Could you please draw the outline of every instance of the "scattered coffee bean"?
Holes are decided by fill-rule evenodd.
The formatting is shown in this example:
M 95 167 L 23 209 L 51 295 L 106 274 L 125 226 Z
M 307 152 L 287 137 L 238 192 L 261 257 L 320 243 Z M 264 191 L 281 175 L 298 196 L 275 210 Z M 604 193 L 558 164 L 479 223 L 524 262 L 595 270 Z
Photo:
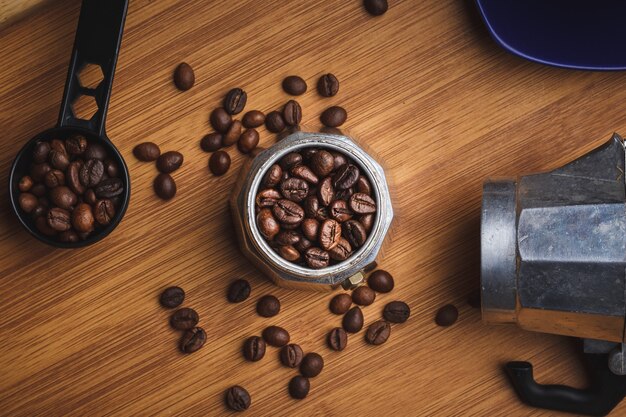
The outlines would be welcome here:
M 215 151 L 209 159 L 209 168 L 212 173 L 216 176 L 220 176 L 226 173 L 230 167 L 231 159 L 228 153 L 223 151 Z
M 251 287 L 248 281 L 244 279 L 238 279 L 230 284 L 227 294 L 227 298 L 229 302 L 234 303 L 239 303 L 247 299 L 251 292 Z
M 177 286 L 173 286 L 165 289 L 161 294 L 159 300 L 161 305 L 166 308 L 175 308 L 179 306 L 183 303 L 185 297 L 185 293 L 183 289 Z
M 294 100 L 289 100 L 285 105 L 283 109 L 283 119 L 286 124 L 290 126 L 297 126 L 300 124 L 302 117 L 302 110 L 300 104 Z
M 366 306 L 370 305 L 374 302 L 376 295 L 375 291 L 370 288 L 366 286 L 358 286 L 352 293 L 352 300 L 356 305 Z
M 223 134 L 227 132 L 232 122 L 232 118 L 230 114 L 222 107 L 218 107 L 211 112 L 210 118 L 210 122 L 213 128 L 218 132 L 223 133 Z
M 276 111 L 272 111 L 266 115 L 265 122 L 266 127 L 270 132 L 274 133 L 278 133 L 282 132 L 285 128 L 285 122 L 280 112 Z
M 356 333 L 360 331 L 363 327 L 364 319 L 361 309 L 357 306 L 350 309 L 344 316 L 342 322 L 343 327 L 347 332 L 352 333 Z
M 225 391 L 225 402 L 228 408 L 233 411 L 242 411 L 247 410 L 250 406 L 251 402 L 251 398 L 247 390 L 240 386 L 234 386 Z
M 157 169 L 162 173 L 168 174 L 175 171 L 182 165 L 183 161 L 183 156 L 180 152 L 174 151 L 169 151 L 164 153 L 159 156 L 156 162 Z
M 189 64 L 182 62 L 184 63 L 179 64 L 175 70 L 173 78 L 175 84 L 178 89 L 182 91 L 186 91 L 190 89 L 194 85 L 195 81 L 195 76 L 194 72 L 192 68 Z
M 246 340 L 243 347 L 243 354 L 246 360 L 254 362 L 261 360 L 264 356 L 266 351 L 266 344 L 264 340 L 260 337 L 256 336 L 252 336 L 247 339 Z
M 309 378 L 315 377 L 320 374 L 324 366 L 324 362 L 322 356 L 314 352 L 310 352 L 304 356 L 300 365 L 300 371 L 303 376 Z
M 347 113 L 345 109 L 339 106 L 332 106 L 323 111 L 320 116 L 320 120 L 324 126 L 331 127 L 337 127 L 342 125 L 346 121 L 347 117 Z
M 170 319 L 170 323 L 173 328 L 179 330 L 186 330 L 194 328 L 198 324 L 199 320 L 199 316 L 197 312 L 190 308 L 185 307 L 180 309 L 173 313 Z
M 404 302 L 400 301 L 394 301 L 389 303 L 384 307 L 383 314 L 384 319 L 389 322 L 394 323 L 402 323 L 406 322 L 410 315 L 410 309 L 408 305 Z
M 304 79 L 298 76 L 292 75 L 285 78 L 282 83 L 283 90 L 287 93 L 294 96 L 298 96 L 304 94 L 307 89 L 307 85 Z
M 33 187 L 34 183 L 33 179 L 30 176 L 26 175 L 21 178 L 18 184 L 18 188 L 20 192 L 28 192 Z
M 345 330 L 341 328 L 337 327 L 337 328 L 332 329 L 329 333 L 327 337 L 327 343 L 329 347 L 333 350 L 338 351 L 342 351 L 346 348 L 348 339 L 347 338 L 347 334 Z
M 350 308 L 352 304 L 352 299 L 350 295 L 346 293 L 338 294 L 332 298 L 329 304 L 329 308 L 331 312 L 338 315 L 342 315 L 346 313 Z
M 331 97 L 336 95 L 339 89 L 339 82 L 335 75 L 328 73 L 329 74 L 322 75 L 318 81 L 317 85 L 317 89 L 320 95 L 324 97 Z
M 234 120 L 231 124 L 229 128 L 223 138 L 223 146 L 227 147 L 232 145 L 237 142 L 237 141 L 241 135 L 242 131 L 242 123 L 238 120 Z
M 165 173 L 160 173 L 155 179 L 153 183 L 153 187 L 155 192 L 158 197 L 164 200 L 169 200 L 173 198 L 176 194 L 177 188 L 176 184 L 174 180 L 170 175 Z
M 367 282 L 369 287 L 375 291 L 381 293 L 387 293 L 391 291 L 394 287 L 394 280 L 392 276 L 389 272 L 382 270 L 376 270 L 369 275 Z
M 470 294 L 467 301 L 469 305 L 473 308 L 480 309 L 481 307 L 481 293 L 480 289 L 477 289 Z
M 389 323 L 385 321 L 381 320 L 375 322 L 370 325 L 365 335 L 365 340 L 370 344 L 375 345 L 379 345 L 384 343 L 388 340 L 391 331 L 391 327 Z
M 224 99 L 223 106 L 228 114 L 233 115 L 240 113 L 244 108 L 246 104 L 247 98 L 246 92 L 239 88 L 232 88 L 227 94 Z
M 244 131 L 241 135 L 238 140 L 238 149 L 243 153 L 248 153 L 255 149 L 259 142 L 259 135 L 256 129 L 250 128 Z
M 253 128 L 257 128 L 263 125 L 265 121 L 265 114 L 258 110 L 251 110 L 244 114 L 242 121 L 243 126 L 248 129 Z
M 366 10 L 370 15 L 375 16 L 379 16 L 384 14 L 388 9 L 388 4 L 387 0 L 363 0 L 363 4 Z
M 264 329 L 262 334 L 263 338 L 269 345 L 277 347 L 281 347 L 287 345 L 290 339 L 290 335 L 284 328 L 276 326 L 270 326 Z
M 95 220 L 93 214 L 91 206 L 87 204 L 83 203 L 77 205 L 72 212 L 71 218 L 73 227 L 77 232 L 82 233 L 88 233 L 94 230 L 94 226 Z
M 297 375 L 290 380 L 288 388 L 290 396 L 295 399 L 304 399 L 308 394 L 310 390 L 310 383 L 309 379 L 301 375 Z
M 256 308 L 258 314 L 261 316 L 266 318 L 276 316 L 280 311 L 280 302 L 276 296 L 270 295 L 265 295 L 258 300 Z
M 203 328 L 198 327 L 194 327 L 185 331 L 181 338 L 180 345 L 180 350 L 184 353 L 191 353 L 195 352 L 201 348 L 205 344 L 206 340 L 206 333 Z
M 222 146 L 223 138 L 222 134 L 217 132 L 213 132 L 204 136 L 201 141 L 200 145 L 203 151 L 208 152 L 213 152 L 219 150 Z
M 440 326 L 445 327 L 450 326 L 456 322 L 458 318 L 458 310 L 453 304 L 448 304 L 438 310 L 435 319 L 436 324 Z
M 296 344 L 289 344 L 282 347 L 280 353 L 280 359 L 283 365 L 292 368 L 297 368 L 301 363 L 303 359 L 303 352 L 300 346 Z

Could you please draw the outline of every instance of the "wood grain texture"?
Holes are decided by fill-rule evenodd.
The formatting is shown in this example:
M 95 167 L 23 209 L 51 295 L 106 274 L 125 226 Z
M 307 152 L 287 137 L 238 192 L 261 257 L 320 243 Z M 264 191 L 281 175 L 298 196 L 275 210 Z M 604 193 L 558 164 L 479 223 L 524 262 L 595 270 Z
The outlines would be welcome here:
M 39 8 L 47 2 L 52 0 L 0 0 L 0 28 L 6 26 L 30 13 L 34 13 Z
M 527 408 L 516 399 L 500 368 L 508 360 L 532 360 L 540 382 L 584 385 L 575 343 L 566 338 L 525 332 L 514 327 L 487 327 L 465 301 L 479 279 L 479 227 L 481 184 L 485 177 L 552 169 L 606 142 L 613 131 L 625 133 L 626 74 L 567 71 L 533 64 L 504 53 L 490 40 L 469 1 L 392 1 L 388 13 L 376 19 L 365 14 L 358 0 L 222 1 L 131 0 L 108 116 L 108 134 L 127 159 L 132 177 L 132 201 L 123 223 L 106 239 L 90 247 L 73 251 L 55 250 L 37 242 L 21 229 L 10 211 L 6 186 L 0 187 L 0 415 L 226 415 L 221 393 L 231 384 L 245 385 L 254 399 L 248 415 L 347 416 L 412 416 L 435 415 L 545 416 L 556 414 Z M 310 89 L 301 99 L 305 122 L 316 127 L 319 113 L 327 106 L 341 104 L 350 112 L 346 126 L 378 155 L 389 175 L 397 215 L 380 265 L 394 274 L 398 287 L 364 310 L 367 324 L 378 318 L 385 303 L 397 298 L 408 302 L 414 314 L 406 324 L 394 326 L 390 340 L 381 347 L 366 346 L 361 334 L 351 337 L 346 352 L 330 352 L 324 342 L 327 331 L 341 322 L 326 309 L 332 294 L 290 291 L 273 287 L 240 256 L 225 203 L 244 157 L 231 147 L 233 166 L 226 176 L 214 179 L 207 171 L 208 156 L 199 150 L 199 139 L 209 131 L 208 115 L 228 89 L 237 85 L 249 92 L 248 109 L 274 110 L 288 99 L 279 86 L 283 76 L 301 74 Z M 55 124 L 79 11 L 79 0 L 52 2 L 43 11 L 0 31 L 0 183 L 5 184 L 13 156 L 30 136 Z M 319 351 L 327 361 L 323 373 L 312 381 L 311 395 L 300 402 L 289 399 L 286 385 L 295 372 L 280 366 L 275 348 L 259 363 L 244 363 L 239 350 L 244 339 L 271 324 L 283 325 L 306 351 Z M 210 340 L 202 350 L 188 357 L 176 352 L 178 335 L 168 327 L 168 312 L 157 306 L 158 293 L 172 283 L 186 288 L 186 305 L 198 310 Z M 152 194 L 155 166 L 135 161 L 130 150 L 145 139 L 185 154 L 185 164 L 174 174 L 179 190 L 175 199 L 165 204 Z M 254 295 L 241 305 L 227 304 L 224 294 L 228 283 L 241 276 L 251 280 Z M 197 84 L 188 92 L 178 93 L 171 81 L 172 70 L 183 60 L 195 67 Z M 284 306 L 275 320 L 255 316 L 254 302 L 265 293 L 277 294 Z M 314 91 L 317 76 L 332 71 L 342 81 L 339 95 L 322 100 Z M 441 330 L 432 321 L 437 308 L 452 301 L 461 308 L 457 325 Z M 275 138 L 262 129 L 261 146 L 269 146 Z

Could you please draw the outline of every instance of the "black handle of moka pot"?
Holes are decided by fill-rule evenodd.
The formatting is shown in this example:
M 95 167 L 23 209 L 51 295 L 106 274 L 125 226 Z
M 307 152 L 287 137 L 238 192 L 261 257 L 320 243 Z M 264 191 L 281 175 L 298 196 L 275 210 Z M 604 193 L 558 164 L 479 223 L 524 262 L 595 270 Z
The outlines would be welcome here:
M 128 3 L 128 0 L 83 0 L 73 49 L 64 92 L 58 123 L 58 127 L 76 127 L 85 129 L 100 137 L 105 136 L 105 121 L 117 59 L 121 41 Z M 96 100 L 97 110 L 89 120 L 79 119 L 75 115 L 71 105 L 82 95 L 91 96 Z M 78 74 L 88 64 L 97 65 L 101 68 L 103 79 L 94 89 L 80 85 Z

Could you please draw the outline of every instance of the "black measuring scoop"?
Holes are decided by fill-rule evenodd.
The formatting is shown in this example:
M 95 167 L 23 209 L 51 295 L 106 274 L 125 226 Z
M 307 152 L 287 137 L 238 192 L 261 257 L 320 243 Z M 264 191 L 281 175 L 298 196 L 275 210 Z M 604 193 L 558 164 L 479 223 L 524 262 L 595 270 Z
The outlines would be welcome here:
M 83 0 L 57 126 L 38 134 L 27 142 L 17 155 L 11 168 L 9 179 L 10 196 L 12 207 L 22 225 L 34 236 L 43 242 L 56 247 L 65 248 L 75 248 L 85 246 L 96 242 L 108 235 L 119 223 L 125 214 L 130 198 L 130 182 L 128 169 L 120 153 L 107 137 L 105 131 L 105 121 L 122 34 L 127 10 L 128 0 Z M 31 213 L 26 213 L 19 204 L 20 191 L 18 185 L 21 178 L 29 173 L 34 162 L 33 153 L 39 142 L 47 142 L 57 139 L 63 141 L 80 134 L 87 139 L 89 155 L 105 155 L 117 169 L 116 177 L 119 181 L 113 179 L 95 186 L 100 198 L 110 198 L 115 204 L 114 215 L 106 225 L 98 224 L 92 232 L 74 241 L 63 241 L 49 229 L 37 224 L 37 218 Z M 95 100 L 97 111 L 88 119 L 77 118 L 72 105 L 82 96 L 87 99 Z M 100 71 L 102 80 L 95 86 L 83 86 L 79 77 L 81 71 L 88 66 Z M 76 192 L 79 200 L 84 197 L 80 192 Z M 69 156 L 70 160 L 81 156 Z

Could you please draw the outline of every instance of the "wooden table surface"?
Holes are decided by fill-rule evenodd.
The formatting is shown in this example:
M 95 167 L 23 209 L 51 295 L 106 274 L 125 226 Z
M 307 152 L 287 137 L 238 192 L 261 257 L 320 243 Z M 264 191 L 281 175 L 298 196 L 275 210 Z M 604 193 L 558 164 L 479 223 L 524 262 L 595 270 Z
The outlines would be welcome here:
M 132 200 L 123 222 L 106 240 L 87 248 L 71 251 L 51 249 L 30 237 L 17 223 L 9 208 L 7 187 L 0 187 L 0 415 L 224 415 L 222 392 L 236 383 L 247 387 L 254 401 L 247 415 L 346 416 L 555 415 L 520 405 L 500 368 L 508 360 L 532 360 L 539 382 L 584 385 L 575 343 L 570 339 L 481 324 L 479 311 L 468 307 L 466 298 L 479 281 L 479 227 L 481 184 L 486 177 L 552 169 L 604 143 L 613 131 L 626 133 L 626 74 L 566 71 L 527 62 L 501 51 L 488 36 L 470 1 L 393 1 L 386 15 L 373 19 L 363 11 L 359 0 L 221 1 L 175 1 L 131 0 L 108 116 L 108 134 L 127 159 L 132 179 Z M 225 201 L 245 157 L 231 147 L 232 169 L 221 179 L 209 175 L 206 155 L 199 149 L 199 139 L 210 131 L 208 115 L 228 89 L 239 85 L 248 92 L 248 109 L 274 110 L 288 99 L 279 86 L 283 76 L 301 74 L 310 89 L 301 99 L 305 123 L 317 127 L 319 112 L 329 105 L 343 105 L 350 113 L 345 126 L 376 153 L 389 175 L 397 215 L 379 264 L 396 276 L 396 289 L 365 309 L 366 324 L 378 318 L 385 303 L 398 298 L 410 304 L 413 316 L 405 325 L 394 325 L 390 341 L 379 347 L 366 346 L 362 333 L 351 337 L 346 352 L 332 352 L 324 345 L 327 331 L 341 322 L 326 309 L 332 294 L 284 290 L 271 285 L 239 253 Z M 80 6 L 79 0 L 58 0 L 0 32 L 0 183 L 5 184 L 13 156 L 32 134 L 55 125 Z M 323 373 L 312 380 L 311 394 L 303 401 L 290 400 L 286 387 L 295 371 L 280 366 L 275 348 L 259 363 L 245 363 L 239 351 L 243 340 L 271 324 L 283 325 L 306 351 L 321 352 L 326 364 Z M 187 291 L 186 305 L 197 309 L 210 339 L 202 350 L 187 357 L 177 352 L 178 335 L 168 327 L 168 313 L 156 303 L 161 289 L 175 283 Z M 132 147 L 146 139 L 185 154 L 185 165 L 174 175 L 180 191 L 172 202 L 158 201 L 151 188 L 156 168 L 132 158 Z M 183 60 L 194 66 L 197 82 L 191 91 L 180 93 L 171 84 L 172 70 Z M 226 303 L 225 288 L 240 276 L 251 281 L 254 294 L 240 305 Z M 274 319 L 262 319 L 253 312 L 256 299 L 271 292 L 282 300 L 282 312 Z M 324 100 L 314 92 L 317 78 L 330 71 L 342 81 L 339 95 Z M 453 302 L 460 308 L 460 320 L 451 328 L 438 328 L 432 320 L 438 307 Z M 276 138 L 262 129 L 261 146 L 270 146 Z

